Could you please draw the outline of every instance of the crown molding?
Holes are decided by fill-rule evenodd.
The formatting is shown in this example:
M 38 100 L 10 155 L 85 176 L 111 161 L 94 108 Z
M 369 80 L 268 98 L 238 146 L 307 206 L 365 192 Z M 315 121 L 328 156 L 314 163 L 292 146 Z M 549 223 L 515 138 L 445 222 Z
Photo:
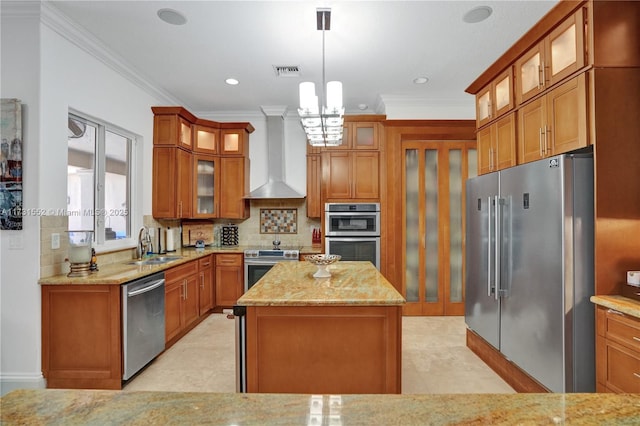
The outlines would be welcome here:
M 129 81 L 161 102 L 170 105 L 186 105 L 182 100 L 153 84 L 150 79 L 143 75 L 94 36 L 76 23 L 49 2 L 41 2 L 41 10 L 40 17 L 42 24 L 54 31 L 71 43 L 103 63 Z

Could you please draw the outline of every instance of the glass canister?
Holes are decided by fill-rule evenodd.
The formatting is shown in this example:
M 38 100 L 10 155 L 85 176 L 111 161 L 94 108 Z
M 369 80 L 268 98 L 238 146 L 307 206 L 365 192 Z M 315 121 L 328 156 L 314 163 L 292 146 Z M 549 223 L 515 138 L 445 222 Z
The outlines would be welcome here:
M 67 276 L 85 276 L 90 274 L 90 266 L 92 255 L 92 245 L 93 231 L 81 230 L 79 231 L 68 231 L 69 241 L 68 259 L 70 264 L 70 272 Z

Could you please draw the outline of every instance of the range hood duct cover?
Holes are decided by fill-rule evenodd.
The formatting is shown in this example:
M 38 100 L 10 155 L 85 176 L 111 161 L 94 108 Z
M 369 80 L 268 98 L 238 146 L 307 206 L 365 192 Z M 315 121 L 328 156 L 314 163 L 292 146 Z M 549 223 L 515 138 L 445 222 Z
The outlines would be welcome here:
M 267 171 L 268 179 L 267 183 L 259 187 L 250 193 L 248 198 L 253 199 L 301 199 L 306 197 L 300 194 L 284 182 L 284 119 L 282 115 L 266 115 L 267 123 Z

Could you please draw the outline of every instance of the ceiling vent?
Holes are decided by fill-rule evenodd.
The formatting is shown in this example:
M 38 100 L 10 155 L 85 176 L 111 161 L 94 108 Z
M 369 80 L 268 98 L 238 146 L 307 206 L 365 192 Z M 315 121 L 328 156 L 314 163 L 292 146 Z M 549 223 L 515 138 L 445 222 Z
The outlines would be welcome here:
M 274 69 L 277 77 L 300 77 L 300 70 L 299 66 L 275 66 L 274 64 Z

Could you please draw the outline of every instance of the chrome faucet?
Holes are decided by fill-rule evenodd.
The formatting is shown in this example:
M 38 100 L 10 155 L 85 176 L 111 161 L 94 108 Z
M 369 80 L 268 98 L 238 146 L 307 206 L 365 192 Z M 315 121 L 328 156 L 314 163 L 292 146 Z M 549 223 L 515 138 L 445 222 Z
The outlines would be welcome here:
M 142 259 L 146 254 L 148 250 L 150 242 L 150 236 L 146 227 L 142 227 L 139 232 L 137 250 L 137 258 Z

